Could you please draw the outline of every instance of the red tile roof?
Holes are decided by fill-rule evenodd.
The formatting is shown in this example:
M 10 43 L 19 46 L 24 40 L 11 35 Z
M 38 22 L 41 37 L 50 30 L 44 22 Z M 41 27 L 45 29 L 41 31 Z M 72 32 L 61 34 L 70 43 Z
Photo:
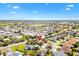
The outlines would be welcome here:
M 42 35 L 39 35 L 35 37 L 39 40 L 43 40 L 44 39 Z
M 73 47 L 73 43 L 74 44 L 77 42 L 79 42 L 79 39 L 77 38 L 72 38 L 68 41 L 63 43 L 63 47 L 62 45 L 61 49 L 63 51 L 67 53 L 72 51 L 71 50 L 70 47 Z
M 79 42 L 79 39 L 77 38 L 72 38 L 68 41 L 63 43 L 63 46 L 73 46 L 73 44 L 76 44 L 74 43 Z

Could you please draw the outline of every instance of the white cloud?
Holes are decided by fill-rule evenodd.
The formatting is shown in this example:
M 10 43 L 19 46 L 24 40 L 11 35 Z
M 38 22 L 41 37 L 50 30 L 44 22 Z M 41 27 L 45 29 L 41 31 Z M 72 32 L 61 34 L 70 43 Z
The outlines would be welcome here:
M 14 6 L 11 8 L 15 9 L 19 9 L 21 7 L 17 6 Z
M 39 11 L 35 10 L 32 12 L 36 13 Z
M 74 7 L 74 5 L 72 3 L 71 5 L 67 5 L 67 7 Z
M 71 10 L 74 6 L 73 4 L 69 4 L 71 5 L 67 5 L 66 8 L 67 11 Z
M 71 9 L 67 7 L 66 9 L 67 11 L 71 10 Z

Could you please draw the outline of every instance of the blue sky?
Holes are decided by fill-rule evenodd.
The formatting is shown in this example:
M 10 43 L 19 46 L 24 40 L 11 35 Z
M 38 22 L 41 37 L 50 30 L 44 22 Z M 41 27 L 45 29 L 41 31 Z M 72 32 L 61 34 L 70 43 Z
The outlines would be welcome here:
M 0 3 L 0 19 L 3 20 L 79 20 L 79 4 L 77 3 Z

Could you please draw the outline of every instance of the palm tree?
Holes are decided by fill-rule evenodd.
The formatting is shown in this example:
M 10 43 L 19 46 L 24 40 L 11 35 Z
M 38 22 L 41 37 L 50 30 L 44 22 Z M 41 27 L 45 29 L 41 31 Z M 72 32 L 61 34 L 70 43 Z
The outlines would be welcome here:
M 76 48 L 79 47 L 79 42 L 77 42 L 74 44 L 72 45 Z

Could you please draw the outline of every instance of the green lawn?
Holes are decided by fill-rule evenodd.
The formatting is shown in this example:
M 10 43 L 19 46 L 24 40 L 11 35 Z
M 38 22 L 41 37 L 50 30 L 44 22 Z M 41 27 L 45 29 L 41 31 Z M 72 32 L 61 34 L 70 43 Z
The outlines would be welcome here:
M 18 50 L 23 51 L 26 46 L 25 44 L 21 44 L 17 46 L 13 46 L 11 47 L 14 52 Z

